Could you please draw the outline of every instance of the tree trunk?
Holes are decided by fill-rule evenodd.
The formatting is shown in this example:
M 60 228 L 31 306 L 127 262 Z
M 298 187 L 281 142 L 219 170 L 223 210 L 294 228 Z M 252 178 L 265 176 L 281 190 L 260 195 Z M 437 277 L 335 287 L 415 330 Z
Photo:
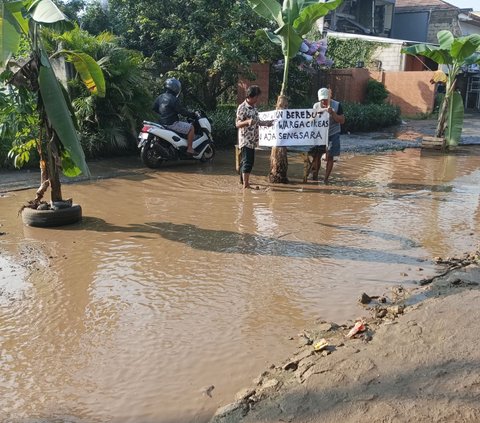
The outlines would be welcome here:
M 448 113 L 449 104 L 452 99 L 455 88 L 456 82 L 456 78 L 449 84 L 447 80 L 445 96 L 440 108 L 438 121 L 435 136 L 441 138 L 445 136 L 446 124 Z
M 288 167 L 287 147 L 273 147 L 271 153 L 270 160 L 270 164 L 269 183 L 289 183 L 287 175 Z M 276 110 L 284 109 L 288 108 L 288 101 L 285 95 L 280 95 L 277 100 Z
M 445 134 L 447 113 L 450 99 L 445 94 L 444 100 L 442 103 L 440 108 L 438 121 L 435 136 L 440 138 L 444 136 Z
M 47 130 L 47 135 L 50 141 L 48 143 L 47 148 L 48 170 L 48 174 L 50 183 L 51 195 L 51 201 L 53 202 L 62 201 L 61 185 L 60 178 L 60 174 L 61 160 L 59 155 L 58 142 L 56 133 L 52 130 Z
M 287 147 L 273 147 L 271 152 L 270 161 L 270 165 L 271 167 L 269 175 L 269 182 L 274 183 L 288 183 L 287 170 L 288 172 L 288 166 Z

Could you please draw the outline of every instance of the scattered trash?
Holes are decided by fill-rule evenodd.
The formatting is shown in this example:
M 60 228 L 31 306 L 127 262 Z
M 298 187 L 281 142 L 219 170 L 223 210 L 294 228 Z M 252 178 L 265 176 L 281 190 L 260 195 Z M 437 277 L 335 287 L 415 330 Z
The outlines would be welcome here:
M 376 311 L 375 316 L 377 318 L 382 318 L 386 316 L 387 314 L 387 310 L 385 308 L 381 308 Z
M 321 340 L 317 342 L 313 345 L 313 349 L 316 351 L 321 351 L 327 347 L 329 346 L 329 344 L 327 340 L 323 338 Z
M 369 304 L 372 300 L 372 298 L 368 295 L 366 293 L 362 293 L 360 299 L 358 301 L 362 304 Z
M 365 333 L 363 337 L 363 342 L 366 343 L 370 342 L 373 338 L 371 333 Z
M 212 392 L 215 388 L 215 386 L 214 385 L 210 385 L 205 387 L 200 390 L 203 394 L 211 398 L 212 396 Z
M 348 338 L 350 338 L 357 334 L 357 333 L 362 332 L 366 329 L 365 324 L 363 320 L 359 320 L 361 321 L 357 321 L 354 326 L 349 332 L 347 335 Z
M 405 307 L 402 305 L 396 305 L 388 307 L 388 312 L 395 317 L 399 315 L 399 314 L 403 314 Z

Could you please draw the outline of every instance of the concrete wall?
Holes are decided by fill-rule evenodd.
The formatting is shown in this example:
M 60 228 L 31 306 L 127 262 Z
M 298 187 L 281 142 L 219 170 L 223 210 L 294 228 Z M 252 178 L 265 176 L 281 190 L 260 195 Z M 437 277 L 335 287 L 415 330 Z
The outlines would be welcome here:
M 413 72 L 370 72 L 371 78 L 383 83 L 389 92 L 389 96 L 387 101 L 400 107 L 402 115 L 408 115 L 412 116 L 422 113 L 428 113 L 432 112 L 434 104 L 435 87 L 429 82 L 434 72 L 424 71 L 415 71 Z
M 257 76 L 254 80 L 248 80 L 247 78 L 241 77 L 238 82 L 237 87 L 237 103 L 239 104 L 245 100 L 246 96 L 246 92 L 247 88 L 251 85 L 258 85 L 260 88 L 262 93 L 259 99 L 258 104 L 268 104 L 269 92 L 269 76 L 270 64 L 251 63 L 251 68 L 252 72 Z
M 415 115 L 432 112 L 434 104 L 434 86 L 429 83 L 433 73 L 428 71 L 406 72 L 394 72 L 372 71 L 365 69 L 352 68 L 352 69 L 331 70 L 326 78 L 326 84 L 330 86 L 334 97 L 338 100 L 342 101 L 363 103 L 366 93 L 367 81 L 371 78 L 383 83 L 390 94 L 387 101 L 400 107 L 402 115 Z
M 400 107 L 402 115 L 414 116 L 419 114 L 432 112 L 434 105 L 435 86 L 429 82 L 433 75 L 431 71 L 392 72 L 382 71 L 374 71 L 363 68 L 351 68 L 347 69 L 334 69 L 318 73 L 312 80 L 312 99 L 316 99 L 318 89 L 322 86 L 331 87 L 333 96 L 336 100 L 361 103 L 365 100 L 367 81 L 371 78 L 383 83 L 390 94 L 387 101 Z M 259 104 L 266 104 L 268 100 L 268 86 L 269 68 L 268 64 L 252 64 L 252 70 L 258 75 L 254 81 L 243 79 L 239 80 L 237 98 L 239 103 L 244 100 L 247 87 L 252 84 L 259 85 L 262 91 Z
M 326 85 L 332 89 L 332 97 L 341 101 L 355 102 L 362 103 L 366 94 L 366 87 L 368 79 L 370 78 L 368 69 L 362 68 L 350 68 L 348 69 L 335 69 L 328 72 L 326 76 L 325 86 Z
M 357 39 L 371 42 L 379 45 L 372 56 L 372 62 L 376 61 L 380 62 L 378 68 L 387 71 L 400 71 L 404 70 L 404 56 L 401 52 L 402 47 L 405 45 L 405 41 L 396 39 L 354 34 L 327 32 L 327 38 L 336 38 L 344 40 Z M 368 63 L 364 64 L 368 67 Z
M 385 71 L 400 71 L 404 70 L 404 62 L 403 60 L 404 56 L 401 52 L 403 45 L 401 44 L 383 44 L 382 46 L 378 47 L 372 56 L 372 60 L 377 60 L 381 62 L 380 68 Z

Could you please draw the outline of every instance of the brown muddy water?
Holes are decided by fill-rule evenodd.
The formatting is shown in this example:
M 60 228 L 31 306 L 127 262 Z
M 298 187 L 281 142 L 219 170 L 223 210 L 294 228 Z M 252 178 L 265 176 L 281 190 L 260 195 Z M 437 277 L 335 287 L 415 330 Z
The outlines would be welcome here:
M 57 229 L 24 228 L 16 214 L 20 204 L 34 196 L 34 190 L 9 192 L 0 196 L 0 254 L 0 422 L 53 422 L 176 423 L 208 421 L 217 407 L 226 403 L 272 363 L 278 363 L 298 348 L 297 334 L 320 319 L 342 323 L 366 313 L 355 303 L 362 291 L 372 295 L 388 293 L 388 288 L 398 283 L 413 288 L 414 282 L 442 271 L 433 262 L 435 256 L 448 256 L 473 249 L 478 242 L 480 179 L 480 148 L 469 147 L 447 156 L 412 150 L 375 155 L 343 156 L 334 169 L 331 185 L 301 183 L 302 165 L 297 157 L 290 157 L 290 185 L 268 187 L 264 176 L 268 167 L 267 154 L 259 154 L 252 179 L 260 189 L 243 192 L 233 171 L 232 154 L 220 154 L 213 165 L 173 165 L 154 172 L 139 166 L 132 174 L 112 179 L 64 185 L 64 195 L 83 205 L 83 223 Z M 204 390 L 212 384 L 211 398 Z

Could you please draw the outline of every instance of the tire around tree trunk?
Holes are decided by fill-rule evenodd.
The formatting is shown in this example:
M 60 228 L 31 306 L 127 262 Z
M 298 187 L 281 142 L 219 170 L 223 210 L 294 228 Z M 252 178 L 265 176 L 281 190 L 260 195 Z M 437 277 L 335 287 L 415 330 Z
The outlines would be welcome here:
M 70 207 L 54 210 L 39 210 L 28 208 L 24 208 L 22 211 L 22 220 L 25 225 L 36 227 L 55 227 L 67 225 L 79 222 L 82 218 L 82 210 L 80 205 L 74 204 Z

